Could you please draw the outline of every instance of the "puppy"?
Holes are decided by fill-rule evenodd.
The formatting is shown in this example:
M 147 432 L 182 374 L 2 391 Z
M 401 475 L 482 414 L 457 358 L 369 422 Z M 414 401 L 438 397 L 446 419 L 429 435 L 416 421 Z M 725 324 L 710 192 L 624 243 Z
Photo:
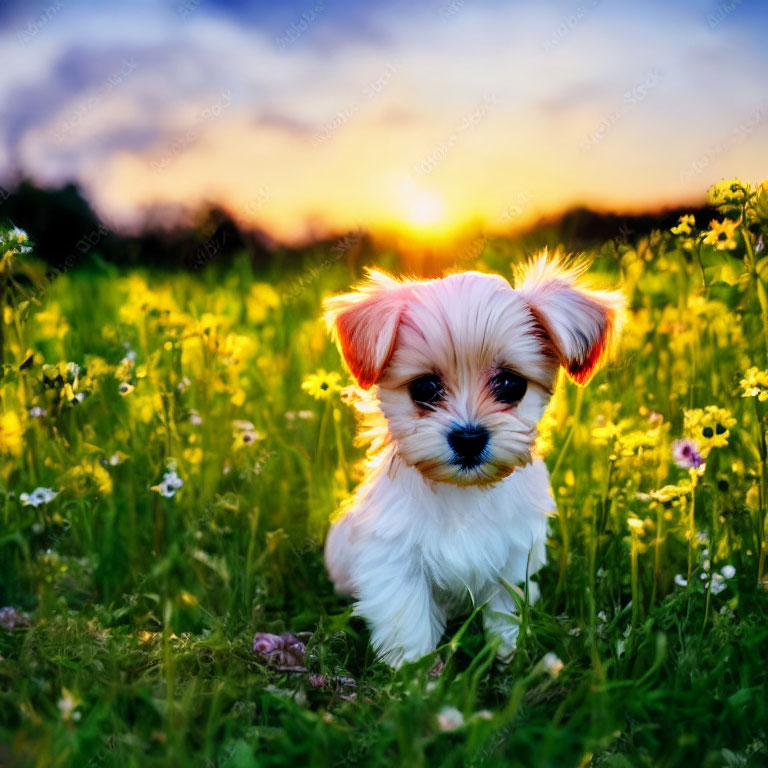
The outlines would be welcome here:
M 374 269 L 354 292 L 326 300 L 326 322 L 357 387 L 356 405 L 365 423 L 364 437 L 370 440 L 366 477 L 330 528 L 325 550 L 325 565 L 337 591 L 355 598 L 355 610 L 369 625 L 372 643 L 380 658 L 394 667 L 435 650 L 449 617 L 473 604 L 483 604 L 484 629 L 498 644 L 498 657 L 507 660 L 515 649 L 519 627 L 511 585 L 527 584 L 530 601 L 538 596 L 538 585 L 527 581 L 544 564 L 548 516 L 556 513 L 546 465 L 534 452 L 538 424 L 554 389 L 560 365 L 578 384 L 586 384 L 605 355 L 617 330 L 623 306 L 621 293 L 587 289 L 582 282 L 583 265 L 567 267 L 547 258 L 546 252 L 519 271 L 514 289 L 500 276 L 469 271 L 434 280 L 399 280 Z

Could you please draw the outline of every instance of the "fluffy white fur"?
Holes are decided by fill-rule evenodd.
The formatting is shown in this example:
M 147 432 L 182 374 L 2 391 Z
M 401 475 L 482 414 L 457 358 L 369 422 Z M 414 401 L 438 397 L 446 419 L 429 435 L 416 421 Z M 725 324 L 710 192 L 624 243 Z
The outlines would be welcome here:
M 514 650 L 519 629 L 509 585 L 525 583 L 544 563 L 548 516 L 556 512 L 545 464 L 534 456 L 536 429 L 555 384 L 560 364 L 578 383 L 586 383 L 607 350 L 619 319 L 623 301 L 620 293 L 590 290 L 582 285 L 581 269 L 563 267 L 543 254 L 517 274 L 518 290 L 498 276 L 469 271 L 430 281 L 398 280 L 375 270 L 353 293 L 328 299 L 326 318 L 358 387 L 355 403 L 364 420 L 363 437 L 371 441 L 366 478 L 329 531 L 325 555 L 327 570 L 338 591 L 355 597 L 356 611 L 370 625 L 373 646 L 382 659 L 393 665 L 417 659 L 437 647 L 448 616 L 484 602 L 484 628 L 499 642 L 498 655 L 505 659 Z M 452 429 L 480 426 L 489 432 L 488 443 L 477 466 L 462 466 L 447 439 Z M 493 376 L 508 369 L 528 380 L 523 399 L 512 405 L 499 402 L 492 386 Z M 427 374 L 440 376 L 444 398 L 429 408 L 412 402 L 408 383 Z M 530 599 L 538 597 L 538 586 L 528 581 Z

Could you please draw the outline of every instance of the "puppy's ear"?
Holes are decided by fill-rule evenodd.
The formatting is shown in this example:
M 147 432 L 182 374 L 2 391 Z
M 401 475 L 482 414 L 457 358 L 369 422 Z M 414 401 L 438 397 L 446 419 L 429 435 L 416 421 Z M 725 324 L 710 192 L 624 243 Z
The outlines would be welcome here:
M 359 386 L 367 390 L 379 380 L 394 351 L 397 330 L 408 299 L 408 285 L 399 282 L 385 273 L 377 270 L 368 269 L 366 280 L 351 293 L 329 298 L 324 303 L 326 323 L 339 348 L 344 361 Z
M 519 269 L 516 278 L 516 289 L 526 300 L 536 318 L 551 340 L 562 365 L 572 380 L 581 385 L 587 384 L 610 349 L 621 324 L 625 303 L 624 295 L 618 291 L 593 290 L 584 285 L 583 274 L 590 264 L 583 262 L 568 266 L 548 257 L 546 251 Z

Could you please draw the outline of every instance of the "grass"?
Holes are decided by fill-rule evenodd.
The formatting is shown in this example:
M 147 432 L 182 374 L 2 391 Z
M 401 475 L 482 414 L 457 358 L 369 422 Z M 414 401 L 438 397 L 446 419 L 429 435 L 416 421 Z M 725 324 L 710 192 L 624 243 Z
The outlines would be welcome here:
M 659 766 L 759 766 L 768 763 L 767 618 L 764 553 L 766 497 L 765 405 L 758 396 L 768 390 L 763 269 L 758 236 L 767 227 L 759 192 L 721 205 L 722 220 L 733 222 L 734 249 L 700 241 L 697 232 L 657 233 L 630 243 L 612 242 L 593 254 L 596 272 L 623 283 L 633 306 L 619 357 L 583 391 L 562 381 L 540 436 L 561 514 L 552 523 L 548 565 L 541 574 L 542 599 L 524 609 L 519 651 L 508 668 L 497 667 L 476 616 L 451 626 L 436 655 L 394 673 L 372 657 L 366 628 L 334 594 L 322 567 L 322 540 L 328 517 L 360 478 L 353 416 L 333 386 L 316 401 L 300 385 L 319 371 L 332 382 L 341 365 L 318 320 L 322 296 L 347 288 L 356 270 L 352 260 L 311 252 L 294 274 L 253 274 L 245 258 L 223 273 L 214 266 L 195 274 L 124 273 L 103 263 L 45 284 L 31 256 L 19 254 L 0 276 L 6 298 L 0 426 L 0 602 L 26 614 L 14 629 L 0 629 L 0 766 L 278 766 L 282 765 Z M 254 632 L 305 632 L 307 672 L 280 669 L 251 652 Z M 485 240 L 478 266 L 509 276 L 518 253 L 514 242 Z M 674 464 L 672 442 L 687 436 L 707 460 L 702 472 Z M 168 499 L 156 489 L 172 469 L 185 483 Z M 58 493 L 39 507 L 21 501 L 38 486 Z M 378 262 L 396 267 L 394 256 L 380 253 Z

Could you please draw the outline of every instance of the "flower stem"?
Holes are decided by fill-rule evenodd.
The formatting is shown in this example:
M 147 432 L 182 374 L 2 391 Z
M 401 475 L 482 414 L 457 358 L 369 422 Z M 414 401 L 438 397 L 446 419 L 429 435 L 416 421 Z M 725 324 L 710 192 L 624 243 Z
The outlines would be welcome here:
M 695 545 L 696 540 L 695 517 L 695 495 L 697 480 L 696 470 L 691 470 L 691 493 L 689 513 L 689 529 L 688 536 L 689 540 L 688 555 L 688 569 L 687 574 L 688 588 L 691 589 L 691 580 L 693 569 Z
M 759 487 L 759 507 L 756 514 L 756 537 L 758 557 L 758 582 L 762 582 L 765 566 L 766 546 L 764 533 L 766 524 L 766 498 L 768 487 L 767 463 L 768 451 L 766 440 L 765 428 L 761 421 L 757 398 L 753 398 L 755 407 L 755 412 L 758 431 L 758 444 L 760 460 Z

